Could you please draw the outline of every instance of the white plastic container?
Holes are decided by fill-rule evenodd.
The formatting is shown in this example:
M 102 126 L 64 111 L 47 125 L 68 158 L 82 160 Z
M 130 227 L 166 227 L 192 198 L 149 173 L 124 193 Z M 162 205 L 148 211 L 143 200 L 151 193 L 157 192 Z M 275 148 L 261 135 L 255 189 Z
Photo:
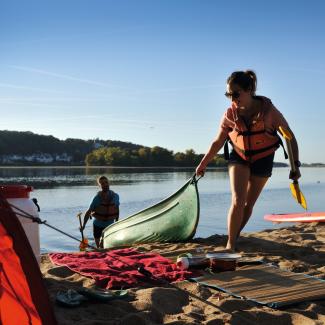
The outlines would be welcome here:
M 34 217 L 39 217 L 38 210 L 34 202 L 30 198 L 30 194 L 33 190 L 32 186 L 20 185 L 4 185 L 0 187 L 0 191 L 2 195 L 6 198 L 9 203 L 24 211 L 30 215 Z M 40 246 L 39 229 L 39 225 L 37 222 L 33 222 L 32 220 L 21 216 L 17 214 L 17 212 L 21 214 L 23 213 L 13 207 L 11 207 L 16 214 L 19 220 L 20 221 L 31 246 L 38 263 L 40 263 Z
M 181 257 L 177 258 L 176 264 L 179 269 L 184 270 L 191 268 L 204 268 L 209 266 L 210 262 L 210 260 L 204 256 L 194 256 L 190 257 Z

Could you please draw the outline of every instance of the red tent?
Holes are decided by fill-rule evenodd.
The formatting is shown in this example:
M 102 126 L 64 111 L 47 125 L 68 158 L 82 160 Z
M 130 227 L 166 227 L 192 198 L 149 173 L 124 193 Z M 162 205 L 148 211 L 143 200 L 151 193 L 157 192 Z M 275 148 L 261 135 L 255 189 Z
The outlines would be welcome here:
M 0 324 L 7 325 L 36 325 L 40 324 L 47 325 L 57 324 L 51 304 L 38 264 L 28 240 L 18 218 L 4 198 L 0 195 Z

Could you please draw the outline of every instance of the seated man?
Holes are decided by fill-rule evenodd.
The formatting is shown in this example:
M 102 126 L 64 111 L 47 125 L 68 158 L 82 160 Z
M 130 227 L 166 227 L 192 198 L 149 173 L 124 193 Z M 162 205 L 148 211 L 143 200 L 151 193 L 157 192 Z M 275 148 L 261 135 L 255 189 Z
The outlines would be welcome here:
M 86 212 L 84 218 L 83 224 L 80 230 L 83 230 L 89 218 L 94 217 L 93 226 L 93 233 L 97 248 L 100 247 L 100 240 L 103 230 L 109 225 L 113 223 L 119 219 L 119 198 L 118 194 L 114 192 L 109 189 L 109 182 L 106 176 L 100 176 L 97 181 L 97 182 L 101 189 L 93 199 L 88 210 Z

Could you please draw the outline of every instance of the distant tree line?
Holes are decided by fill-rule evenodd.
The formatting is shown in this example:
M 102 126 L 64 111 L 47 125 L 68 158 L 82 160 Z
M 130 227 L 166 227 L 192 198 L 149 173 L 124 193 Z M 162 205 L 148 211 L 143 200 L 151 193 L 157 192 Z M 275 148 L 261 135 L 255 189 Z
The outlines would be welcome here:
M 144 167 L 159 166 L 192 167 L 198 165 L 203 156 L 202 154 L 196 154 L 194 150 L 190 149 L 185 151 L 185 153 L 179 152 L 175 153 L 159 146 L 156 146 L 151 148 L 147 147 L 142 147 L 138 149 L 125 149 L 118 147 L 103 147 L 95 150 L 88 154 L 85 159 L 86 165 L 91 166 L 97 165 L 100 166 L 106 165 L 113 166 L 140 166 Z M 210 166 L 226 166 L 227 164 L 222 155 L 217 155 L 211 163 Z
M 157 146 L 151 148 L 127 142 L 100 139 L 86 140 L 69 138 L 65 140 L 61 140 L 52 136 L 40 135 L 30 132 L 9 131 L 5 130 L 0 132 L 0 162 L 4 163 L 4 157 L 17 155 L 22 157 L 22 160 L 10 164 L 26 164 L 24 157 L 35 155 L 47 154 L 53 157 L 53 162 L 43 164 L 63 164 L 97 166 L 141 166 L 145 167 L 156 166 L 170 166 L 189 167 L 196 166 L 202 158 L 203 154 L 197 154 L 191 149 L 181 152 L 174 153 L 164 148 Z M 212 166 L 225 166 L 227 164 L 222 155 L 217 155 L 211 163 Z M 56 155 L 66 155 L 70 157 L 69 162 L 55 161 Z M 30 159 L 27 164 L 33 164 Z

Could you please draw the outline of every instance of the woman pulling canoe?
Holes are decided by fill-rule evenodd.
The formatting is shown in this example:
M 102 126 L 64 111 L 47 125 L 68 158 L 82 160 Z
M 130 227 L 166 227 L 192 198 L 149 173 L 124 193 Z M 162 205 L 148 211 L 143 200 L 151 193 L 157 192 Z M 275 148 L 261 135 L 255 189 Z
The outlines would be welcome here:
M 233 72 L 227 80 L 227 91 L 224 95 L 231 100 L 231 105 L 225 113 L 221 121 L 218 133 L 207 152 L 196 169 L 196 175 L 203 175 L 208 164 L 224 145 L 225 158 L 229 161 L 228 167 L 232 197 L 231 205 L 228 214 L 228 238 L 226 249 L 234 252 L 237 239 L 252 214 L 253 208 L 262 190 L 272 173 L 275 150 L 283 143 L 277 133 L 281 127 L 292 133 L 292 149 L 296 167 L 296 174 L 290 173 L 289 178 L 293 180 L 299 179 L 301 175 L 299 170 L 300 164 L 298 147 L 297 142 L 284 117 L 273 105 L 270 99 L 255 94 L 257 83 L 256 74 L 250 70 Z M 232 143 L 232 151 L 228 155 L 228 142 Z
M 84 218 L 83 224 L 80 230 L 84 230 L 86 224 L 89 218 L 94 217 L 93 226 L 93 234 L 97 247 L 101 246 L 100 245 L 100 240 L 102 233 L 105 228 L 113 223 L 119 219 L 119 195 L 109 189 L 109 182 L 106 176 L 100 176 L 97 181 L 97 182 L 101 189 L 93 199 L 88 210 L 86 212 Z

